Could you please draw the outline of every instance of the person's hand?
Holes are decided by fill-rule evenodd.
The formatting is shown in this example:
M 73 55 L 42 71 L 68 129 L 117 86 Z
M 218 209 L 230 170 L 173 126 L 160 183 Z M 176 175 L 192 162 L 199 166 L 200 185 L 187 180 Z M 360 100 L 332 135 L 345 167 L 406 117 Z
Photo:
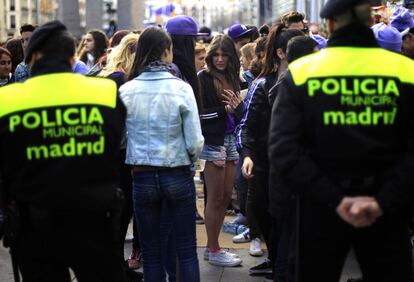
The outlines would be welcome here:
M 351 209 L 354 202 L 354 198 L 348 197 L 344 197 L 339 205 L 337 206 L 336 211 L 340 218 L 346 222 L 350 224 L 352 224 L 352 217 L 350 214 L 350 209 Z
M 242 103 L 242 99 L 239 93 L 240 92 L 235 92 L 231 90 L 227 89 L 225 89 L 223 93 L 223 102 L 230 106 L 231 110 L 234 112 L 235 109 Z
M 251 158 L 247 156 L 247 157 L 244 158 L 242 166 L 242 174 L 244 178 L 249 179 L 253 178 L 253 170 L 254 164 Z
M 226 104 L 225 107 L 226 113 L 230 114 L 234 114 L 234 110 L 233 109 L 230 105 Z
M 373 224 L 383 213 L 376 200 L 372 197 L 344 197 L 341 202 L 336 209 L 337 214 L 346 222 L 351 225 L 357 228 L 367 227 Z
M 350 214 L 355 217 L 358 218 L 363 215 L 364 219 L 364 220 L 360 222 L 355 222 L 354 226 L 356 227 L 365 227 L 371 225 L 376 222 L 377 219 L 383 215 L 383 212 L 378 203 L 374 198 L 372 198 L 368 200 L 363 200 L 355 202 L 350 211 Z M 359 226 L 355 226 L 356 225 L 361 225 Z

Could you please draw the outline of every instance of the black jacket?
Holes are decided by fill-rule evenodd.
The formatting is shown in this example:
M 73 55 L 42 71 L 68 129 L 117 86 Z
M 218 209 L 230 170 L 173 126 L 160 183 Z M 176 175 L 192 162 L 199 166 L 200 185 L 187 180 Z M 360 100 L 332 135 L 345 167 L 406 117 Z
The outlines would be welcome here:
M 277 79 L 277 73 L 272 73 L 271 75 L 254 81 L 245 100 L 245 105 L 242 118 L 237 129 L 237 146 L 241 155 L 242 161 L 247 155 L 254 161 L 254 169 L 267 171 L 269 167 L 268 156 L 268 134 L 270 123 L 270 118 L 271 108 L 268 101 L 268 96 L 269 90 L 275 83 Z
M 384 212 L 405 210 L 414 201 L 414 94 L 414 80 L 412 73 L 414 62 L 401 55 L 378 48 L 372 30 L 360 24 L 352 24 L 333 33 L 329 42 L 328 48 L 308 57 L 297 60 L 290 65 L 286 78 L 280 86 L 278 96 L 272 111 L 269 139 L 269 154 L 271 165 L 272 181 L 284 183 L 287 185 L 273 185 L 274 189 L 271 196 L 273 208 L 283 207 L 294 190 L 321 204 L 335 208 L 345 195 L 374 195 Z M 379 65 L 378 58 L 388 63 Z
M 1 106 L 0 113 L 0 172 L 3 181 L 2 192 L 8 202 L 14 200 L 23 205 L 31 204 L 43 208 L 70 211 L 104 211 L 112 207 L 119 181 L 118 163 L 119 159 L 119 146 L 125 122 L 125 108 L 118 96 L 115 83 L 106 79 L 84 77 L 72 73 L 70 64 L 66 62 L 51 62 L 46 57 L 37 61 L 32 70 L 33 77 L 24 83 L 16 83 L 0 89 Z
M 268 100 L 269 100 L 270 108 L 272 108 L 276 99 L 279 89 L 279 87 L 283 82 L 285 79 L 288 70 L 283 71 L 278 78 L 277 82 L 274 85 L 269 91 Z
M 200 83 L 202 96 L 203 108 L 200 115 L 202 131 L 205 140 L 205 144 L 216 146 L 223 146 L 227 123 L 227 113 L 225 109 L 225 104 L 219 98 L 214 87 L 213 77 L 205 71 L 201 71 L 198 75 Z M 243 103 L 240 104 L 235 111 L 236 120 L 239 121 L 243 112 Z

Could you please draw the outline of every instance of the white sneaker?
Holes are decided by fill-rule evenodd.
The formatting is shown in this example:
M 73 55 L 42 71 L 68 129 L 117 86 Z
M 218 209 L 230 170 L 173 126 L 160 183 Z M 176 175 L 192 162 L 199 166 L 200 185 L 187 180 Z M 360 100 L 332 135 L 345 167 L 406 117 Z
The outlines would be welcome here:
M 238 213 L 236 217 L 237 218 L 235 218 L 229 222 L 231 222 L 231 223 L 240 225 L 241 224 L 246 225 L 247 223 L 247 218 L 243 215 L 240 213 Z
M 134 237 L 133 234 L 132 234 L 129 232 L 127 232 L 125 239 L 126 242 L 130 242 L 133 241 Z
M 231 267 L 240 265 L 243 261 L 241 259 L 233 256 L 229 253 L 225 251 L 214 252 L 216 253 L 210 252 L 209 255 L 209 263 L 213 265 L 222 266 L 227 266 Z
M 249 252 L 251 256 L 262 256 L 263 254 L 263 250 L 261 248 L 261 240 L 258 238 L 253 238 L 250 243 L 250 247 Z
M 207 248 L 205 248 L 203 256 L 204 260 L 208 261 L 209 259 L 209 255 L 210 253 Z M 224 250 L 220 250 L 220 252 L 224 252 L 231 256 L 235 258 L 239 258 L 239 255 L 234 253 L 229 252 Z
M 234 239 L 232 239 L 234 243 L 242 243 L 249 242 L 250 240 L 249 229 L 246 230 L 240 234 L 237 235 L 232 238 Z

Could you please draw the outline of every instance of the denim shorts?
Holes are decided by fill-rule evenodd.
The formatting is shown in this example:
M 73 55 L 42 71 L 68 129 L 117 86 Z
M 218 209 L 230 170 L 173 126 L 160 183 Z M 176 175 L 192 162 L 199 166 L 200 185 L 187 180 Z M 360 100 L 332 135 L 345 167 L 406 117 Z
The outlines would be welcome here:
M 239 155 L 236 148 L 236 140 L 234 134 L 226 134 L 224 140 L 224 146 L 213 146 L 205 143 L 201 153 L 200 159 L 207 161 L 235 161 L 239 160 Z

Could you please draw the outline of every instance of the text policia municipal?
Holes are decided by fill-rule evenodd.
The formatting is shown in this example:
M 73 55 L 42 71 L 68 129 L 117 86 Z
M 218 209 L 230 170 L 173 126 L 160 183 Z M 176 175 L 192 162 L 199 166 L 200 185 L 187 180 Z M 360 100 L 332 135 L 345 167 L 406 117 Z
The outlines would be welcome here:
M 307 82 L 308 93 L 309 97 L 315 97 L 316 95 L 339 96 L 341 108 L 346 108 L 346 111 L 336 109 L 323 112 L 323 121 L 325 125 L 356 125 L 365 126 L 388 125 L 393 125 L 397 114 L 397 100 L 400 96 L 399 83 L 395 80 L 391 78 L 319 78 L 317 79 L 309 79 Z
M 10 116 L 9 121 L 9 131 L 13 133 L 17 131 L 20 127 L 25 130 L 41 130 L 42 144 L 37 144 L 26 148 L 26 155 L 28 160 L 39 159 L 44 159 L 64 157 L 74 157 L 86 155 L 99 155 L 104 153 L 105 139 L 103 129 L 104 120 L 98 107 L 69 107 L 64 109 L 59 108 L 37 111 L 34 110 L 23 113 Z

